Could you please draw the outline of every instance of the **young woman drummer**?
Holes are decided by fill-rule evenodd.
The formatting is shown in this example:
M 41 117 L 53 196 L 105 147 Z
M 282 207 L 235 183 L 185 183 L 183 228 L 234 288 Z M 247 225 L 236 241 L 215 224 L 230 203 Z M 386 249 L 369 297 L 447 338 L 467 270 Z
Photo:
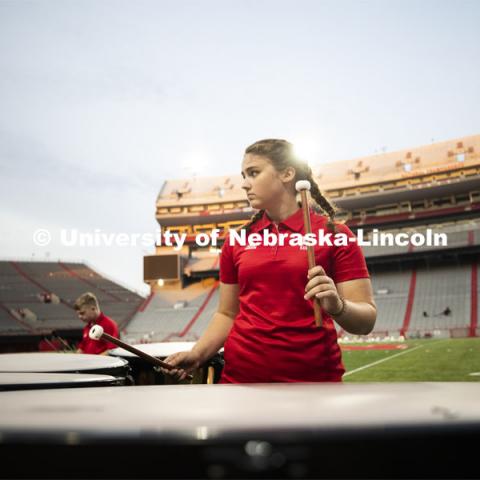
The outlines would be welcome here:
M 376 318 L 376 309 L 368 270 L 360 247 L 352 240 L 341 246 L 329 245 L 315 246 L 315 267 L 308 269 L 307 252 L 303 246 L 253 246 L 230 245 L 227 237 L 222 250 L 220 261 L 220 299 L 218 308 L 207 329 L 190 352 L 178 352 L 165 360 L 178 369 L 164 372 L 182 381 L 188 373 L 203 364 L 224 345 L 225 364 L 220 383 L 309 382 L 340 382 L 344 371 L 334 320 L 347 332 L 354 334 L 367 334 L 372 331 Z M 253 208 L 259 210 L 243 228 L 249 233 L 262 233 L 265 229 L 276 234 L 305 233 L 302 209 L 298 204 L 295 183 L 300 180 L 309 180 L 311 187 L 312 206 L 310 213 L 312 232 L 341 233 L 350 238 L 355 237 L 346 225 L 335 222 L 335 209 L 321 193 L 313 177 L 310 167 L 295 155 L 292 144 L 284 140 L 268 139 L 256 142 L 246 149 L 242 165 L 243 188 Z M 315 326 L 313 303 L 316 298 L 320 303 L 323 320 L 320 327 Z

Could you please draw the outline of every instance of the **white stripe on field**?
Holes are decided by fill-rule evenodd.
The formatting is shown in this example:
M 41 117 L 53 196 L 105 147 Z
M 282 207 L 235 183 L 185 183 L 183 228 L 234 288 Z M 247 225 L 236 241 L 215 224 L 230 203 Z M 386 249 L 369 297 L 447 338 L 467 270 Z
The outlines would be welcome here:
M 353 370 L 345 373 L 343 376 L 344 377 L 371 367 L 379 364 L 404 354 L 409 353 L 419 348 L 424 347 L 424 345 L 420 345 L 412 349 L 408 349 L 401 352 L 385 358 L 379 360 L 363 366 Z

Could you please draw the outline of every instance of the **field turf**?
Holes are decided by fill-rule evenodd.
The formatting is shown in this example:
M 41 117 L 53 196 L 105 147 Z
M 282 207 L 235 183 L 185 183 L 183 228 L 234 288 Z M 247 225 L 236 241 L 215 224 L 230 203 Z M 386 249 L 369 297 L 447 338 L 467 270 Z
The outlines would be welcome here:
M 480 381 L 480 338 L 468 338 L 464 339 L 433 339 L 411 340 L 404 342 L 409 348 L 402 350 L 381 350 L 377 349 L 357 350 L 342 350 L 343 360 L 346 370 L 344 377 L 344 382 L 403 382 L 426 381 Z M 469 375 L 477 371 L 478 375 Z

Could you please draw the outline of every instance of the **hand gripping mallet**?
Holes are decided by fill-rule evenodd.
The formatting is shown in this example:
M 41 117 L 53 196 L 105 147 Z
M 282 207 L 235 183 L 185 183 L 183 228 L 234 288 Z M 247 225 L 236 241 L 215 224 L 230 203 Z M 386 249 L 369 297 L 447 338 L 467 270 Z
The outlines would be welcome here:
M 97 341 L 102 339 L 110 342 L 142 358 L 148 362 L 165 369 L 170 370 L 176 369 L 177 367 L 171 365 L 134 347 L 104 332 L 104 328 L 99 325 L 94 325 L 89 332 L 89 337 L 92 339 Z M 186 379 L 192 380 L 193 376 L 188 373 Z
M 296 182 L 295 186 L 297 191 L 300 193 L 303 213 L 305 233 L 308 234 L 312 233 L 311 228 L 310 214 L 309 209 L 307 191 L 310 191 L 311 185 L 308 180 L 301 180 Z M 320 327 L 322 324 L 322 314 L 319 300 L 314 297 L 313 304 L 316 327 Z M 313 246 L 307 246 L 308 265 L 311 270 L 315 265 L 315 258 Z

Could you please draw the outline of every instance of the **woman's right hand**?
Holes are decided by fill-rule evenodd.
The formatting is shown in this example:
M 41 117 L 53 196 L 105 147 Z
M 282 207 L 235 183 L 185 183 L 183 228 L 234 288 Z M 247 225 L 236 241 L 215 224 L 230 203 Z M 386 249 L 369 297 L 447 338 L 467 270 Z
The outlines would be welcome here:
M 164 361 L 169 364 L 177 368 L 169 370 L 170 369 L 160 368 L 160 371 L 165 375 L 169 376 L 177 381 L 182 381 L 186 379 L 187 375 L 200 367 L 200 362 L 196 354 L 191 351 L 184 351 L 175 353 L 167 357 Z

